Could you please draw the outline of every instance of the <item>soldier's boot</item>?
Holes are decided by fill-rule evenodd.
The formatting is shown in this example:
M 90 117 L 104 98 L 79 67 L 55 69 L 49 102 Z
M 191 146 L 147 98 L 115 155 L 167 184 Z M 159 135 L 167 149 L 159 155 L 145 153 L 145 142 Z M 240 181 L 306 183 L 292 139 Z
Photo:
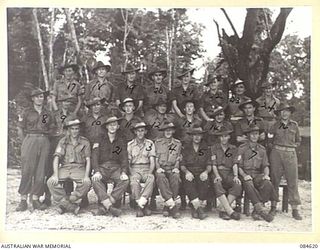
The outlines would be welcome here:
M 110 206 L 108 211 L 115 217 L 119 217 L 121 215 L 122 211 L 121 210 L 117 208 L 112 205 L 113 206 Z
M 43 210 L 47 209 L 47 205 L 43 203 L 42 203 L 38 200 L 32 200 L 32 205 L 33 209 Z
M 26 211 L 28 209 L 28 205 L 26 200 L 21 200 L 17 208 L 16 207 L 16 211 Z
M 299 213 L 298 209 L 293 209 L 292 211 L 292 215 L 295 220 L 302 220 L 302 218 L 300 214 Z
M 253 220 L 257 221 L 262 220 L 262 219 L 256 210 L 254 209 L 251 215 L 253 219 Z
M 122 199 L 118 200 L 113 204 L 114 207 L 120 209 L 121 207 L 121 200 Z
M 97 205 L 99 206 L 91 210 L 91 212 L 94 216 L 105 215 L 107 212 L 106 208 L 102 205 Z
M 267 212 L 262 203 L 256 203 L 254 206 L 254 208 L 257 212 L 265 221 L 269 222 L 273 221 L 274 217 L 270 214 Z
M 240 220 L 241 218 L 241 217 L 240 213 L 239 213 L 235 211 L 230 214 L 230 218 L 234 220 Z
M 152 196 L 150 200 L 150 208 L 152 211 L 156 211 L 157 210 L 156 197 L 154 196 Z
M 224 211 L 220 211 L 219 213 L 219 217 L 224 220 L 230 220 L 231 219 L 229 215 Z
M 181 199 L 181 200 L 180 210 L 182 211 L 186 210 L 187 203 L 186 202 L 186 195 L 180 195 Z
M 213 205 L 213 201 L 211 200 L 207 200 L 207 203 L 204 209 L 206 211 L 204 212 L 208 212 L 212 211 Z
M 168 217 L 169 215 L 169 207 L 168 206 L 164 206 L 163 209 L 163 215 L 164 217 Z
M 149 208 L 148 204 L 146 204 L 142 210 L 143 210 L 143 214 L 146 216 L 151 216 L 152 212 Z
M 207 215 L 202 207 L 198 207 L 197 211 L 198 215 L 198 217 L 201 221 L 202 220 L 208 217 L 208 215 Z
M 198 219 L 198 217 L 199 219 L 198 214 L 196 210 L 192 204 L 190 202 L 191 212 L 192 218 L 194 218 Z
M 72 203 L 69 201 L 64 199 L 60 202 L 60 206 L 59 206 L 62 210 L 63 208 L 65 212 L 70 212 L 74 214 L 75 215 L 77 215 L 79 213 L 80 207 L 78 204 Z
M 143 211 L 141 207 L 137 206 L 136 211 L 136 217 L 144 217 L 144 215 Z
M 80 208 L 87 208 L 89 205 L 88 194 L 84 195 L 86 196 L 83 196 L 81 201 L 79 205 L 80 205 Z
M 181 214 L 180 214 L 177 206 L 176 205 L 170 209 L 170 215 L 175 219 L 177 219 L 181 217 Z
M 275 206 L 271 206 L 271 208 L 269 212 L 269 214 L 270 214 L 274 217 L 276 214 L 276 207 Z
M 235 212 L 241 213 L 241 198 L 242 197 L 236 199 L 236 207 L 234 209 Z

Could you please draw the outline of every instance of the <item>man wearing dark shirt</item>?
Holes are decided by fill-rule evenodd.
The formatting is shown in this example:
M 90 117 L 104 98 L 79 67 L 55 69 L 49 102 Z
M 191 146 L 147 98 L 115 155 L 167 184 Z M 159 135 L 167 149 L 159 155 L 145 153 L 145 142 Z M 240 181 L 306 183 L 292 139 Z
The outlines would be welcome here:
M 94 174 L 92 177 L 92 182 L 93 188 L 98 197 L 99 200 L 103 206 L 104 210 L 109 211 L 112 215 L 117 217 L 121 214 L 121 210 L 116 208 L 113 206 L 122 196 L 129 184 L 129 179 L 127 175 L 128 169 L 128 157 L 126 140 L 117 132 L 119 128 L 118 119 L 117 117 L 110 117 L 103 122 L 103 126 L 106 126 L 107 132 L 99 141 L 98 143 L 94 143 L 92 153 L 92 166 L 94 170 Z M 106 191 L 106 184 L 109 182 L 114 182 L 114 187 L 110 195 Z
M 189 199 L 192 206 L 192 217 L 194 218 L 205 219 L 207 216 L 204 211 L 205 201 L 207 198 L 208 188 L 209 184 L 208 175 L 211 171 L 212 164 L 211 157 L 211 153 L 210 149 L 207 145 L 202 139 L 204 132 L 201 127 L 195 127 L 188 132 L 192 137 L 192 142 L 186 145 L 182 151 L 182 155 L 181 170 L 185 174 L 184 178 L 184 186 Z
M 32 196 L 32 205 L 34 209 L 45 210 L 47 205 L 40 203 L 39 198 L 44 193 L 45 171 L 45 167 L 49 158 L 50 144 L 48 136 L 54 125 L 52 114 L 44 107 L 45 94 L 49 93 L 40 89 L 36 89 L 31 92 L 32 106 L 26 110 L 22 117 L 19 117 L 18 132 L 19 136 L 23 142 L 21 148 L 21 173 L 22 175 L 18 193 L 19 192 L 21 196 L 21 201 L 15 211 L 24 211 L 28 209 L 27 200 L 28 193 Z

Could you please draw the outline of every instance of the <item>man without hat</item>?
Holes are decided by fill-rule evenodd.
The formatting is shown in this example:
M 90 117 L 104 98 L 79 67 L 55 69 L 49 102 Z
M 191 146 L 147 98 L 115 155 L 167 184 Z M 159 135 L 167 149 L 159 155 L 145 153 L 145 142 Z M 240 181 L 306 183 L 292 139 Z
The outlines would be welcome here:
M 160 130 L 164 132 L 163 138 L 160 138 L 155 141 L 156 155 L 156 181 L 158 188 L 159 186 L 160 193 L 165 202 L 164 207 L 163 215 L 166 217 L 170 215 L 174 218 L 180 218 L 180 213 L 178 212 L 178 208 L 175 202 L 178 196 L 180 180 L 180 170 L 181 150 L 182 146 L 181 142 L 173 137 L 175 130 L 175 125 L 171 122 L 166 121 L 160 129 Z
M 72 96 L 71 103 L 71 111 L 76 115 L 80 109 L 81 105 L 81 86 L 79 82 L 75 79 L 75 75 L 78 71 L 79 69 L 78 65 L 74 64 L 65 64 L 65 65 L 59 68 L 60 75 L 61 74 L 63 74 L 63 78 L 60 80 L 55 81 L 53 87 L 53 93 L 52 100 L 53 108 L 54 110 L 58 110 L 57 100 L 61 99 L 61 97 L 67 95 L 67 94 Z
M 182 152 L 181 171 L 184 173 L 183 178 L 183 184 L 191 204 L 191 213 L 193 218 L 197 218 L 201 220 L 205 219 L 208 215 L 204 212 L 205 202 L 207 198 L 209 182 L 208 176 L 211 171 L 212 166 L 211 153 L 210 149 L 203 139 L 203 136 L 205 132 L 201 127 L 194 127 L 188 132 L 192 137 L 192 142 L 184 146 Z
M 135 132 L 135 137 L 132 141 L 128 142 L 128 156 L 129 160 L 130 180 L 130 185 L 133 199 L 137 202 L 137 210 L 136 217 L 150 216 L 151 212 L 147 204 L 149 198 L 151 197 L 153 190 L 155 178 L 154 177 L 153 172 L 155 168 L 155 146 L 152 140 L 146 139 L 145 136 L 147 132 L 147 125 L 143 122 L 138 122 L 133 128 L 134 134 Z M 141 182 L 144 183 L 144 188 L 141 187 Z
M 91 182 L 89 176 L 91 161 L 90 162 L 91 152 L 90 142 L 84 137 L 80 136 L 80 126 L 81 122 L 76 116 L 69 116 L 65 121 L 64 126 L 67 130 L 67 135 L 60 140 L 54 153 L 53 168 L 53 174 L 47 182 L 48 186 L 53 198 L 53 205 L 57 205 L 57 211 L 61 214 L 65 212 L 71 212 L 77 215 L 81 207 L 79 205 L 83 197 L 89 190 L 91 186 Z M 67 195 L 63 187 L 63 181 L 70 180 L 76 182 L 76 187 L 69 197 Z
M 92 157 L 92 166 L 94 170 L 94 174 L 92 177 L 92 182 L 93 188 L 98 197 L 98 199 L 102 205 L 103 215 L 107 210 L 114 216 L 118 217 L 121 213 L 121 210 L 115 207 L 114 204 L 121 199 L 129 184 L 128 171 L 128 161 L 127 142 L 119 132 L 119 118 L 113 116 L 106 119 L 101 125 L 106 127 L 105 133 L 98 142 L 93 144 Z M 111 194 L 108 194 L 106 190 L 106 185 L 111 182 L 115 183 Z
M 281 178 L 283 175 L 287 181 L 289 198 L 289 203 L 292 208 L 292 215 L 294 219 L 301 220 L 302 218 L 298 211 L 298 207 L 301 203 L 298 187 L 298 165 L 296 152 L 296 148 L 300 146 L 301 140 L 299 129 L 297 122 L 291 119 L 291 115 L 296 109 L 286 103 L 281 103 L 275 113 L 281 117 L 272 127 L 268 137 L 273 140 L 273 144 L 270 156 L 272 182 L 275 187 L 277 192 L 277 197 L 279 194 L 279 185 Z M 276 201 L 272 206 L 272 213 L 276 214 Z
M 263 205 L 263 203 L 270 201 L 273 202 L 277 200 L 276 192 L 270 180 L 269 173 L 269 163 L 265 147 L 258 143 L 260 131 L 259 127 L 253 124 L 244 131 L 247 136 L 248 141 L 243 144 L 239 146 L 237 155 L 235 162 L 239 168 L 239 173 L 243 183 L 243 187 L 247 195 L 254 206 L 254 209 L 252 215 L 253 219 L 257 220 L 261 216 L 265 221 L 270 222 L 273 220 L 274 216 L 270 213 L 267 212 Z

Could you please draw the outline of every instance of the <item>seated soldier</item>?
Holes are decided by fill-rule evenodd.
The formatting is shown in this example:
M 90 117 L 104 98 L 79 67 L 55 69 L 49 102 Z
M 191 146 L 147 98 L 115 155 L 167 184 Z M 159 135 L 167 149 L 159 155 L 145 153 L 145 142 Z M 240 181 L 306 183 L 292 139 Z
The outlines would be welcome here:
M 225 127 L 214 133 L 218 137 L 219 141 L 211 147 L 212 156 L 213 164 L 213 183 L 216 196 L 220 202 L 220 208 L 219 217 L 226 220 L 232 219 L 236 220 L 240 220 L 240 214 L 234 211 L 231 206 L 234 200 L 241 195 L 242 191 L 241 183 L 238 177 L 238 168 L 234 161 L 237 152 L 237 148 L 233 145 L 229 144 L 230 135 L 233 131 Z
M 202 95 L 200 102 L 200 113 L 204 120 L 209 122 L 214 120 L 209 114 L 213 112 L 216 108 L 221 107 L 226 108 L 228 103 L 228 98 L 219 87 L 222 81 L 222 79 L 221 75 L 214 75 L 210 74 L 208 77 L 207 83 L 204 85 L 209 87 L 210 89 Z
M 106 127 L 105 135 L 101 137 L 98 143 L 94 143 L 92 153 L 92 166 L 94 170 L 94 174 L 92 177 L 92 185 L 94 190 L 97 195 L 99 200 L 103 206 L 102 213 L 98 210 L 98 214 L 105 214 L 107 210 L 114 216 L 118 217 L 121 213 L 121 210 L 114 207 L 113 204 L 120 200 L 127 188 L 129 184 L 127 173 L 128 169 L 128 164 L 127 141 L 118 133 L 119 126 L 118 121 L 121 120 L 116 117 L 109 117 L 101 125 Z M 106 186 L 108 182 L 114 182 L 114 187 L 110 195 L 106 192 Z
M 147 125 L 151 127 L 148 134 L 148 138 L 154 141 L 155 140 L 163 137 L 163 131 L 159 131 L 165 122 L 174 122 L 175 118 L 175 114 L 168 114 L 167 111 L 167 102 L 163 99 L 159 98 L 157 102 L 155 103 L 153 107 L 154 109 L 149 110 L 146 114 L 144 119 Z
M 128 142 L 128 154 L 130 177 L 130 185 L 133 199 L 137 202 L 137 210 L 136 217 L 150 216 L 151 212 L 147 204 L 148 200 L 153 192 L 154 182 L 154 177 L 153 172 L 155 168 L 155 148 L 154 143 L 150 140 L 145 138 L 147 131 L 147 126 L 144 122 L 140 122 L 134 125 L 133 131 L 134 131 L 136 137 L 132 141 Z M 140 182 L 144 183 L 144 188 L 142 189 Z
M 254 206 L 254 210 L 252 216 L 255 220 L 259 219 L 259 215 L 268 222 L 272 221 L 274 217 L 266 211 L 262 204 L 270 200 L 272 202 L 277 200 L 276 192 L 270 180 L 269 173 L 269 164 L 267 155 L 265 147 L 261 145 L 257 142 L 259 138 L 259 133 L 261 132 L 258 126 L 253 124 L 244 131 L 248 138 L 248 141 L 240 146 L 239 146 L 236 160 L 235 161 L 238 165 L 239 169 L 239 173 L 241 177 L 244 189 L 249 199 Z
M 123 112 L 124 110 L 123 120 L 122 118 L 119 122 L 121 134 L 124 136 L 127 141 L 128 142 L 134 139 L 135 136 L 132 130 L 132 129 L 136 123 L 141 122 L 141 118 L 140 118 L 134 114 L 135 108 L 137 104 L 132 98 L 127 98 L 121 103 L 120 108 Z
M 202 138 L 205 131 L 203 131 L 201 127 L 195 127 L 188 132 L 192 137 L 192 143 L 186 144 L 182 151 L 182 155 L 181 170 L 186 176 L 183 176 L 184 186 L 185 190 L 191 204 L 191 213 L 193 218 L 198 218 L 201 220 L 205 219 L 208 215 L 204 213 L 205 201 L 207 198 L 208 188 L 209 184 L 208 175 L 211 171 L 211 165 L 212 165 L 210 148 L 207 145 Z
M 164 137 L 156 140 L 155 144 L 156 150 L 156 182 L 159 189 L 161 195 L 165 201 L 163 215 L 166 217 L 170 215 L 174 218 L 179 218 L 180 214 L 176 205 L 175 201 L 178 195 L 179 189 L 180 180 L 179 169 L 179 165 L 181 157 L 181 150 L 182 146 L 181 142 L 173 137 L 175 130 L 175 125 L 170 122 L 165 122 L 159 131 L 164 131 Z
M 61 214 L 65 212 L 72 212 L 77 215 L 80 209 L 79 204 L 83 196 L 89 191 L 91 184 L 89 176 L 90 166 L 90 159 L 91 153 L 89 141 L 84 137 L 80 136 L 80 127 L 81 121 L 73 116 L 69 116 L 65 121 L 64 127 L 67 128 L 67 135 L 60 140 L 55 151 L 53 163 L 53 174 L 49 179 L 47 183 L 53 198 L 53 205 L 58 205 L 57 211 Z M 62 183 L 68 179 L 72 181 L 76 182 L 76 188 L 68 198 L 63 186 Z

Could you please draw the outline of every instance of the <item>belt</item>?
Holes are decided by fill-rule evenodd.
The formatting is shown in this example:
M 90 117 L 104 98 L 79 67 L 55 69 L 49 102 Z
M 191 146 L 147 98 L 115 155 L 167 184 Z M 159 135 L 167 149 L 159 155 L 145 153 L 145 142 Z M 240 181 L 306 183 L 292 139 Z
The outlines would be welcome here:
M 275 145 L 272 147 L 278 150 L 291 152 L 295 152 L 295 149 L 296 148 L 283 146 Z
M 46 137 L 49 135 L 45 134 L 41 134 L 33 133 L 28 133 L 27 136 L 38 137 Z

